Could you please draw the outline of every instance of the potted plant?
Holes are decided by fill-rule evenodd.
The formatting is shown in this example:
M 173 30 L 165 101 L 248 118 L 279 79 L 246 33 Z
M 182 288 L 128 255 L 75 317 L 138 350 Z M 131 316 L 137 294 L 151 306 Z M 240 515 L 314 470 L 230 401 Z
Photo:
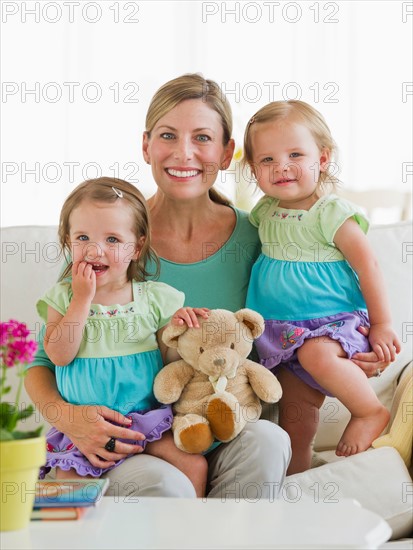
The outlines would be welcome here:
M 1 492 L 0 531 L 22 529 L 28 525 L 33 505 L 35 485 L 38 477 L 40 466 L 45 463 L 46 456 L 45 439 L 41 436 L 42 426 L 35 430 L 20 431 L 16 429 L 18 423 L 30 417 L 34 411 L 33 405 L 24 406 L 20 401 L 26 365 L 32 361 L 37 347 L 37 343 L 29 338 L 30 332 L 25 324 L 14 320 L 0 323 L 0 352 L 1 364 L 0 387 L 0 482 Z M 17 376 L 18 384 L 14 399 L 10 400 L 9 396 L 13 385 L 9 385 L 8 376 L 12 369 Z

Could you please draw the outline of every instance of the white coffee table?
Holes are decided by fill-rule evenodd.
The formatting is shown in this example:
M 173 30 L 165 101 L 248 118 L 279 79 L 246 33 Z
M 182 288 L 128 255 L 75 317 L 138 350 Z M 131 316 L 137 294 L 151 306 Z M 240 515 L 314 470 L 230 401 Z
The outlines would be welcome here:
M 40 549 L 123 549 L 240 549 L 339 548 L 370 549 L 377 548 L 389 539 L 391 532 L 389 525 L 377 515 L 360 507 L 354 500 L 345 500 L 335 503 L 302 501 L 293 503 L 281 500 L 273 502 L 264 501 L 252 502 L 228 500 L 224 502 L 217 499 L 206 500 L 196 499 L 144 498 L 130 500 L 126 497 L 104 497 L 96 508 L 91 508 L 80 521 L 57 521 L 31 522 L 29 528 L 22 531 L 1 533 L 1 550 Z

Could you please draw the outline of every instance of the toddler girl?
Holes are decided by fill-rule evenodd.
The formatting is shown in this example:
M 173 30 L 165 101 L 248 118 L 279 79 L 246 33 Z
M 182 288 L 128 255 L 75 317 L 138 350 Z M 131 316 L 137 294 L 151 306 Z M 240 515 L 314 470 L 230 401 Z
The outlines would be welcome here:
M 245 160 L 265 195 L 252 210 L 249 221 L 259 228 L 262 251 L 253 268 L 247 298 L 247 306 L 260 312 L 266 320 L 266 331 L 256 344 L 261 363 L 276 373 L 284 391 L 280 406 L 280 424 L 291 436 L 293 454 L 289 474 L 310 468 L 312 441 L 317 429 L 318 411 L 326 395 L 334 395 L 351 411 L 351 418 L 337 446 L 336 455 L 347 456 L 366 450 L 388 424 L 389 412 L 378 400 L 363 371 L 350 360 L 354 353 L 368 351 L 370 344 L 380 360 L 395 360 L 395 352 L 400 352 L 400 343 L 391 326 L 390 313 L 381 274 L 366 237 L 368 222 L 359 208 L 333 194 L 336 180 L 328 173 L 336 148 L 329 129 L 322 116 L 308 104 L 300 101 L 276 101 L 260 109 L 247 125 L 244 138 Z M 368 339 L 357 330 L 359 326 L 371 325 Z
M 189 323 L 199 315 L 207 315 L 207 311 L 182 307 L 184 300 L 184 294 L 163 283 L 145 280 L 148 274 L 144 268 L 149 258 L 157 260 L 150 244 L 149 216 L 145 200 L 137 188 L 125 181 L 105 177 L 81 183 L 67 198 L 62 209 L 59 225 L 59 240 L 64 253 L 70 252 L 70 261 L 60 280 L 37 304 L 40 315 L 47 322 L 44 341 L 45 350 L 56 367 L 56 378 L 59 391 L 65 400 L 74 404 L 106 406 L 119 412 L 119 422 L 138 433 L 136 443 L 147 453 L 166 460 L 180 469 L 190 478 L 199 496 L 203 494 L 206 481 L 206 459 L 199 455 L 192 456 L 177 449 L 170 433 L 172 414 L 170 406 L 162 407 L 156 402 L 152 389 L 154 379 L 164 363 L 178 358 L 160 339 L 163 330 L 175 312 L 174 323 Z M 121 448 L 122 442 L 111 436 L 98 455 L 107 461 L 107 468 L 95 468 L 64 434 L 52 427 L 47 436 L 47 461 L 45 471 L 55 466 L 57 479 L 83 476 L 99 476 L 124 461 L 113 462 L 113 456 L 117 443 Z

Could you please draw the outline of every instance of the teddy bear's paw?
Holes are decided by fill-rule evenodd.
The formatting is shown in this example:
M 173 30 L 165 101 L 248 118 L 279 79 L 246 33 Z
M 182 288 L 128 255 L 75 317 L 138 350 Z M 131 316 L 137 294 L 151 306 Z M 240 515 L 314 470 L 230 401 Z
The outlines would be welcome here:
M 215 395 L 211 397 L 207 405 L 206 413 L 205 415 L 210 424 L 212 432 L 217 439 L 223 442 L 231 441 L 241 430 L 244 426 L 246 422 L 240 415 L 240 409 L 238 400 L 233 395 L 226 392 L 224 392 L 220 395 Z
M 173 427 L 174 435 L 174 440 L 177 447 L 182 450 L 189 453 L 198 454 L 207 450 L 212 444 L 214 439 L 207 421 L 201 416 L 193 414 L 190 414 L 179 418 L 175 418 Z

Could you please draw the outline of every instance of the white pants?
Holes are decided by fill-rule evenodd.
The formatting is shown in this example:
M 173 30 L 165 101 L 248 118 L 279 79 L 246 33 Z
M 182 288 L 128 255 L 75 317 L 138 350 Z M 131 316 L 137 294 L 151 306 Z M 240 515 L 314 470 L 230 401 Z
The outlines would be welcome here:
M 283 483 L 291 455 L 290 439 L 287 433 L 274 423 L 264 420 L 253 423 L 248 423 L 241 433 L 231 442 L 220 446 L 206 455 L 209 464 L 208 485 L 208 497 L 227 499 L 245 499 L 253 501 L 262 498 L 271 500 L 277 498 Z M 195 497 L 195 491 L 189 479 L 176 468 L 165 461 L 142 453 L 129 458 L 122 464 L 105 475 L 111 482 L 107 494 L 132 498 L 140 496 L 187 497 Z

